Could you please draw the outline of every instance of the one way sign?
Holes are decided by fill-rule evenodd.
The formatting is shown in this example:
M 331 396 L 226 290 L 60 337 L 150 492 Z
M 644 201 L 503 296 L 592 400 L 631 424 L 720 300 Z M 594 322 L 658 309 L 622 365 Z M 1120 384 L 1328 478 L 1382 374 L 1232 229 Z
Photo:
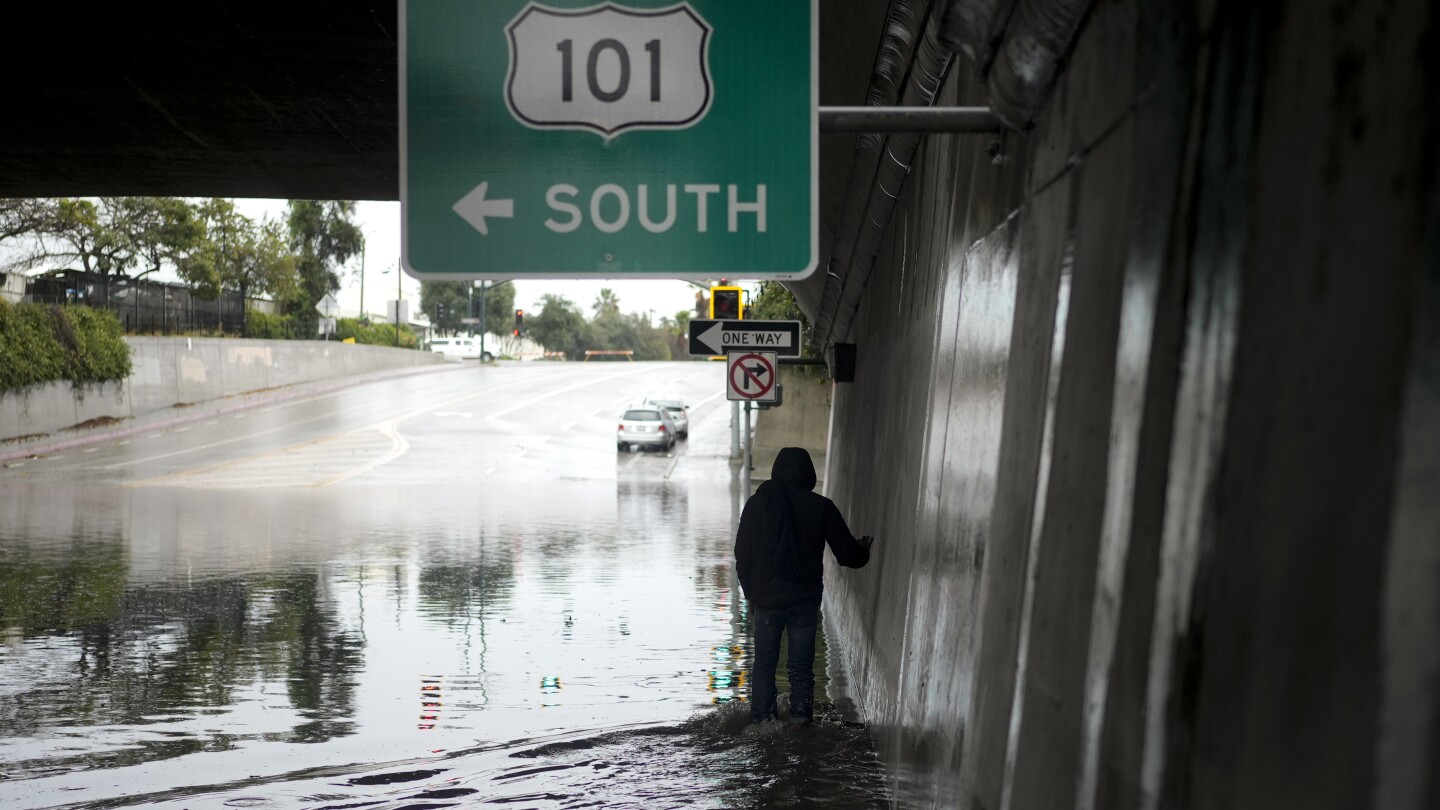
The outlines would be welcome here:
M 785 357 L 798 357 L 800 353 L 800 321 L 730 320 L 690 320 L 689 325 L 689 355 L 694 356 L 717 356 L 737 351 L 754 350 L 769 352 Z

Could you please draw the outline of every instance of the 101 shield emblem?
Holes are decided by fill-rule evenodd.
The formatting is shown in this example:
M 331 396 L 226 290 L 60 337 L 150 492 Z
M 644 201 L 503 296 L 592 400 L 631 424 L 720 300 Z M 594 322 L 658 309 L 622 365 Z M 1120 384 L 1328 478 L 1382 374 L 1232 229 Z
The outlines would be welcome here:
M 608 139 L 627 129 L 685 129 L 702 120 L 710 108 L 713 93 L 708 60 L 711 26 L 687 2 L 661 10 L 627 8 L 610 2 L 580 10 L 550 8 L 532 1 L 507 26 L 510 52 L 505 101 L 515 119 L 528 127 L 591 130 Z

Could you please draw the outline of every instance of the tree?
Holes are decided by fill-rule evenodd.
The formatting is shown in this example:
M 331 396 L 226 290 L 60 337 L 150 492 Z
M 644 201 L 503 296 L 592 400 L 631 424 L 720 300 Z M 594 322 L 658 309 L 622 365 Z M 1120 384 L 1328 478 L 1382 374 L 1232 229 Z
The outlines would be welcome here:
M 178 268 L 195 252 L 202 249 L 207 235 L 204 222 L 198 217 L 192 205 L 183 199 L 172 197 L 124 197 L 106 201 L 108 206 L 113 209 L 116 225 L 122 229 L 136 258 L 146 263 L 146 269 L 137 274 L 137 278 L 160 270 L 166 263 Z
M 550 351 L 562 351 L 572 358 L 582 355 L 588 341 L 588 325 L 578 307 L 566 297 L 553 294 L 544 294 L 541 299 L 541 307 L 538 313 L 527 313 L 526 327 L 532 339 Z
M 44 224 L 53 216 L 54 205 L 51 201 L 39 199 L 22 199 L 0 198 L 0 242 L 33 234 L 42 228 Z
M 488 332 L 500 333 L 510 330 L 515 309 L 515 291 L 513 283 L 503 282 L 486 282 L 488 286 L 485 292 L 485 326 Z M 527 317 L 527 331 L 530 331 L 530 323 Z M 474 294 L 480 295 L 477 289 Z
M 444 333 L 454 333 L 461 330 L 461 319 L 470 317 L 470 281 L 421 281 L 421 308 L 426 315 L 431 318 L 434 327 Z M 445 313 L 437 318 L 437 308 L 443 305 Z
M 289 303 L 292 313 L 303 322 L 314 323 L 316 316 L 313 308 L 325 295 L 339 290 L 339 266 L 362 250 L 364 238 L 361 229 L 352 219 L 355 213 L 355 203 L 351 201 L 334 201 L 292 200 L 289 204 L 288 225 L 291 249 L 295 252 L 298 286 Z
M 609 288 L 602 288 L 593 305 L 596 320 L 610 317 L 618 317 L 620 313 L 618 296 Z
M 802 356 L 819 357 L 820 353 L 811 344 L 813 331 L 808 319 L 791 292 L 778 281 L 764 281 L 757 285 L 753 291 L 745 313 L 748 319 L 761 320 L 797 320 L 801 322 Z
M 102 198 L 99 205 L 88 200 L 71 198 L 58 198 L 34 233 L 38 238 L 37 249 L 25 260 L 28 267 L 45 261 L 62 265 L 78 264 L 83 271 L 104 276 L 124 276 L 137 259 L 130 237 L 122 222 L 118 221 L 119 206 L 114 198 Z
M 54 219 L 56 206 L 55 201 L 40 199 L 20 199 L 2 198 L 0 202 L 0 244 L 13 240 L 37 240 L 46 225 Z M 0 262 L 0 271 L 23 270 L 33 266 L 37 262 L 38 242 L 21 248 L 20 252 Z

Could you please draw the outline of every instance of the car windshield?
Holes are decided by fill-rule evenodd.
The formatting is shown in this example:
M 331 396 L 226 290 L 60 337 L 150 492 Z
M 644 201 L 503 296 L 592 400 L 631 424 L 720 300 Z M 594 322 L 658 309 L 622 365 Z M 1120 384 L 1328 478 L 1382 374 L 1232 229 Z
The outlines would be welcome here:
M 657 411 L 649 410 L 628 410 L 622 418 L 626 421 L 661 421 L 661 416 Z

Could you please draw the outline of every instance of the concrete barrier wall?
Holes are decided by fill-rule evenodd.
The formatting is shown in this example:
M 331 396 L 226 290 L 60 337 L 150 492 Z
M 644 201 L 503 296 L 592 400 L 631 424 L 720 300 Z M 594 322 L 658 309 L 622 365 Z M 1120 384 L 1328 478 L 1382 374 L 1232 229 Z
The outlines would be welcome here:
M 179 404 L 191 404 L 237 394 L 321 380 L 446 362 L 433 353 L 384 347 L 316 341 L 285 341 L 238 339 L 126 337 L 132 353 L 132 375 L 123 382 L 75 389 L 70 383 L 54 383 L 19 393 L 0 396 L 0 439 L 49 433 L 100 418 L 131 418 Z
M 878 534 L 877 556 L 866 570 L 828 570 L 826 612 L 904 806 L 991 808 L 1383 807 L 1410 810 L 1440 806 L 1440 506 L 1440 172 L 1432 149 L 1440 129 L 1440 73 L 1421 41 L 1437 25 L 1425 0 L 1284 5 L 1147 3 L 1094 2 L 1043 117 L 1028 135 L 928 137 L 912 169 L 850 337 L 859 346 L 856 381 L 835 386 L 827 487 L 858 532 Z M 986 104 L 969 63 L 958 61 L 938 104 Z

